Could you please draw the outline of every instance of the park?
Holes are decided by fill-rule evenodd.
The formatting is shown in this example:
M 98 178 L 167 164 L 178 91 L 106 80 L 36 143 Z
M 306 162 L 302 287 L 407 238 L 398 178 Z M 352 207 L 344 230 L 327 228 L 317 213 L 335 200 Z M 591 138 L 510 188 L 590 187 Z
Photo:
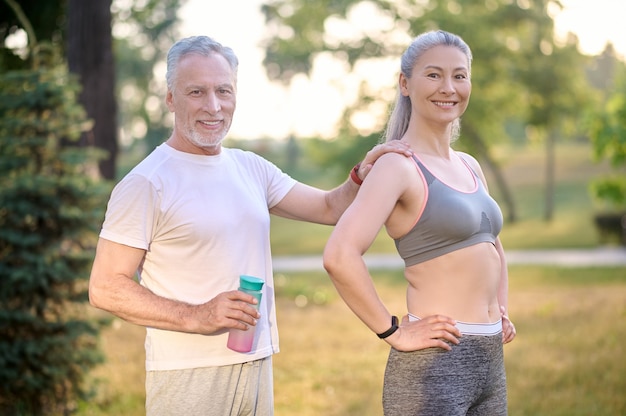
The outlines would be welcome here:
M 626 413 L 626 364 L 623 340 L 626 336 L 626 151 L 626 62 L 609 43 L 599 56 L 581 54 L 575 36 L 559 42 L 553 35 L 551 0 L 537 0 L 537 6 L 494 0 L 486 8 L 459 1 L 416 2 L 408 18 L 397 2 L 337 2 L 324 8 L 312 1 L 292 9 L 286 0 L 263 3 L 268 28 L 264 68 L 270 81 L 283 86 L 314 74 L 315 64 L 330 58 L 346 71 L 330 84 L 350 78 L 369 64 L 396 58 L 409 36 L 439 23 L 463 34 L 474 51 L 472 103 L 462 121 L 461 137 L 453 148 L 474 154 L 484 168 L 490 192 L 504 211 L 504 227 L 500 237 L 512 260 L 509 265 L 509 312 L 519 336 L 505 347 L 509 415 L 617 415 Z M 45 8 L 36 2 L 0 1 L 0 30 L 7 42 L 21 36 L 25 45 L 3 48 L 0 63 L 0 392 L 0 413 L 11 415 L 144 415 L 145 329 L 91 307 L 87 300 L 87 283 L 108 196 L 114 184 L 169 135 L 173 122 L 163 101 L 164 85 L 158 71 L 177 26 L 178 0 L 134 2 L 94 0 L 92 8 L 80 2 L 47 2 Z M 333 228 L 272 217 L 270 232 L 281 352 L 274 356 L 275 408 L 278 415 L 381 416 L 382 378 L 389 348 L 362 325 L 341 300 L 318 259 Z M 227 138 L 223 146 L 248 150 L 263 156 L 297 180 L 328 190 L 345 181 L 352 166 L 379 140 L 395 89 L 396 73 L 387 74 L 392 85 L 376 88 L 365 80 L 347 102 L 332 137 L 300 136 L 292 131 L 287 137 Z M 371 267 L 371 276 L 386 304 L 398 315 L 404 314 L 406 284 L 400 267 Z M 351 18 L 374 5 L 383 18 L 358 40 L 324 32 L 345 23 L 357 27 Z M 394 244 L 382 229 L 367 254 L 397 260 Z M 556 253 L 585 253 L 610 251 L 612 261 L 556 261 Z M 315 264 L 300 268 L 283 266 L 296 258 L 307 258 Z M 398 30 L 392 43 L 385 27 Z

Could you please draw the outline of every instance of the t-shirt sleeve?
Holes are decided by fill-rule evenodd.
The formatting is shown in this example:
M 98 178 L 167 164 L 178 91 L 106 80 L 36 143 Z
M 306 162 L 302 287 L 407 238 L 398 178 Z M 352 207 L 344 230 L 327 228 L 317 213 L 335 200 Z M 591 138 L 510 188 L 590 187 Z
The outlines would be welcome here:
M 155 227 L 156 211 L 160 205 L 158 193 L 153 184 L 146 178 L 140 175 L 130 174 L 117 184 L 113 190 L 108 204 L 104 222 L 100 233 L 100 237 L 117 243 L 141 249 L 148 250 Z
M 253 153 L 248 153 L 253 159 L 252 163 L 254 167 L 252 174 L 256 175 L 257 180 L 261 179 L 266 190 L 266 197 L 268 208 L 272 208 L 282 200 L 297 182 L 297 181 L 283 171 L 271 162 Z
M 282 200 L 293 187 L 296 183 L 296 180 L 290 177 L 290 176 L 279 170 L 269 183 L 268 190 L 268 208 L 272 208 Z

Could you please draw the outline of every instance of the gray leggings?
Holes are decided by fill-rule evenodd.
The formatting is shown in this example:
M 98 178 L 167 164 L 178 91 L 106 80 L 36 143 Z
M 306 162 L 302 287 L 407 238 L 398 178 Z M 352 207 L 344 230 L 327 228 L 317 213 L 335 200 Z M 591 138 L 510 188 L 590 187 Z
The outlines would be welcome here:
M 506 380 L 503 355 L 502 334 L 493 335 L 463 335 L 460 345 L 452 346 L 452 352 L 437 348 L 432 348 L 411 352 L 400 352 L 392 348 L 390 352 L 385 373 L 383 392 L 383 407 L 385 416 L 507 416 Z

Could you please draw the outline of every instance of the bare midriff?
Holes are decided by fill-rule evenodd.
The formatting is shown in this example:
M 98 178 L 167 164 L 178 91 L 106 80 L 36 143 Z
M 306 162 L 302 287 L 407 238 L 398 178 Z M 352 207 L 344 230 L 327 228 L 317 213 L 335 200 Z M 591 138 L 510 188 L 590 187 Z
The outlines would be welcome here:
M 405 276 L 409 284 L 407 291 L 407 305 L 409 313 L 422 318 L 432 315 L 439 314 L 448 316 L 458 321 L 473 323 L 492 323 L 500 320 L 500 314 L 497 296 L 501 275 L 501 263 L 499 255 L 494 245 L 488 242 L 478 244 L 455 251 L 422 263 L 407 267 L 405 271 Z

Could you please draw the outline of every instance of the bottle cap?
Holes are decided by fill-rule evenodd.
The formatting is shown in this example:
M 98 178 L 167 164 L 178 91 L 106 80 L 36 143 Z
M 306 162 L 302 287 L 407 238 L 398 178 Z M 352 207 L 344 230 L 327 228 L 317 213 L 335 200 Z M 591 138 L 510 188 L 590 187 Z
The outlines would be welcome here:
M 264 282 L 262 279 L 256 277 L 245 275 L 240 275 L 240 287 L 243 289 L 258 291 L 262 289 Z

